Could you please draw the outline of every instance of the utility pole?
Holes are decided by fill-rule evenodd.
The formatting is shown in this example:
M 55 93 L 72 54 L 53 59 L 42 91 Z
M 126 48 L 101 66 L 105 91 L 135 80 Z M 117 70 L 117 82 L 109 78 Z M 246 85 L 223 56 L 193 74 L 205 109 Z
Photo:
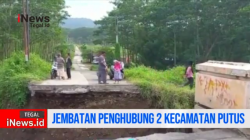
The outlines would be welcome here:
M 30 46 L 30 24 L 28 19 L 27 26 L 27 37 L 28 51 L 28 55 L 29 57 L 29 53 L 31 49 Z M 26 14 L 28 14 L 29 16 L 30 12 L 29 7 L 30 1 L 28 0 L 26 0 Z
M 118 16 L 116 16 L 116 41 L 115 50 L 115 54 L 118 60 L 122 59 L 121 58 L 121 53 L 120 55 L 121 52 L 120 51 L 119 38 L 118 25 Z
M 23 36 L 25 51 L 25 60 L 27 63 L 29 59 L 28 54 L 28 43 L 27 34 L 28 36 L 27 31 L 27 24 L 24 20 L 23 25 Z M 26 2 L 28 1 L 24 0 L 23 1 L 23 15 L 27 15 L 26 10 Z
M 118 44 L 119 43 L 118 36 L 118 17 L 116 15 L 116 43 Z
M 176 66 L 176 31 L 174 27 L 174 66 Z

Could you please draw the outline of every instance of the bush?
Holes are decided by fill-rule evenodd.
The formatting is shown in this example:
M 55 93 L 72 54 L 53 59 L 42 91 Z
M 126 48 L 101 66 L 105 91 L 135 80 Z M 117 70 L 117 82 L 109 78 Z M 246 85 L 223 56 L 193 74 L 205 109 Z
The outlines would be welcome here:
M 112 65 L 114 60 L 119 58 L 115 58 L 114 49 L 115 51 L 114 47 L 103 47 L 101 48 L 100 48 L 97 50 L 98 52 L 103 51 L 106 53 L 106 62 L 108 66 L 111 66 Z
M 109 47 L 93 46 L 89 46 L 83 45 L 80 47 L 82 52 L 82 57 L 84 60 L 88 60 L 92 61 L 92 54 L 95 55 L 100 53 L 98 52 L 104 51 L 106 54 L 106 61 L 108 65 L 109 66 L 113 64 L 113 60 L 114 60 L 119 58 L 115 58 L 115 53 L 114 55 L 115 48 L 113 47 Z
M 84 50 L 88 49 L 87 48 L 87 46 L 85 44 L 80 47 Z
M 51 70 L 51 64 L 47 62 L 42 59 L 37 55 L 31 53 L 30 56 L 30 60 L 27 64 L 24 60 L 24 54 L 21 52 L 16 52 L 11 55 L 11 57 L 3 61 L 2 65 L 0 69 L 0 108 L 18 108 L 22 107 L 26 104 L 28 92 L 28 83 L 32 80 L 42 80 L 48 78 L 49 75 Z
M 132 62 L 129 63 L 126 63 L 124 67 L 126 68 L 130 68 L 135 67 L 138 65 Z
M 185 82 L 183 77 L 184 75 L 185 69 L 186 68 L 182 66 L 178 66 L 173 68 L 172 68 L 165 71 L 164 74 L 167 82 L 179 85 L 184 83 Z
M 121 48 L 119 44 L 117 43 L 116 42 L 115 49 L 115 57 L 118 59 L 122 58 L 121 57 Z
M 126 68 L 125 74 L 127 79 L 133 83 L 134 83 L 140 87 L 142 95 L 146 97 L 151 98 L 156 96 L 159 97 L 158 104 L 164 106 L 164 108 L 169 109 L 190 109 L 194 107 L 194 90 L 189 89 L 189 87 L 185 87 L 179 86 L 185 82 L 183 76 L 185 68 L 181 66 L 176 67 L 169 70 L 163 71 L 158 71 L 154 69 L 143 66 L 137 66 L 139 67 L 134 67 L 127 69 Z
M 98 65 L 91 65 L 90 68 L 91 71 L 97 71 L 98 69 Z
M 89 63 L 92 59 L 91 56 L 92 58 L 92 50 L 87 48 L 87 46 L 86 45 L 82 45 L 80 48 L 80 49 L 82 53 L 82 58 L 86 60 L 88 60 Z
M 66 44 L 62 44 L 57 46 L 54 48 L 55 55 L 56 54 L 60 52 L 62 56 L 62 57 L 66 58 L 68 53 L 72 54 L 71 55 L 71 59 L 73 59 L 75 51 L 75 49 L 74 45 Z

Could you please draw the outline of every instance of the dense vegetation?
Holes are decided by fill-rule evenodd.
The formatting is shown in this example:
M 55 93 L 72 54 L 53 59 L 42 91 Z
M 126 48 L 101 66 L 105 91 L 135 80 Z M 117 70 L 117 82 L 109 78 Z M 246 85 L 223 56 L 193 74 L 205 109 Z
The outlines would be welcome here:
M 171 0 L 117 0 L 113 3 L 117 7 L 106 17 L 94 23 L 98 25 L 98 29 L 91 28 L 63 29 L 60 26 L 61 22 L 69 16 L 64 10 L 65 6 L 64 0 L 34 0 L 30 1 L 30 16 L 50 16 L 50 27 L 34 28 L 30 28 L 30 62 L 24 63 L 24 53 L 19 51 L 24 50 L 23 39 L 23 24 L 16 21 L 16 15 L 22 12 L 22 0 L 15 1 L 2 1 L 0 4 L 0 17 L 1 25 L 0 29 L 1 33 L 0 38 L 0 61 L 1 65 L 0 72 L 0 108 L 10 108 L 21 107 L 26 103 L 27 83 L 31 80 L 39 80 L 47 78 L 50 71 L 51 66 L 49 62 L 55 53 L 60 52 L 65 56 L 67 52 L 74 52 L 74 45 L 64 44 L 68 37 L 73 43 L 83 44 L 92 43 L 103 45 L 98 47 L 94 47 L 90 45 L 81 45 L 84 60 L 92 59 L 92 54 L 96 55 L 101 51 L 105 51 L 107 55 L 107 61 L 110 66 L 114 59 L 119 59 L 120 55 L 124 58 L 129 58 L 128 66 L 143 65 L 146 66 L 131 67 L 125 70 L 125 78 L 141 87 L 142 91 L 146 97 L 150 97 L 156 94 L 160 98 L 158 102 L 166 108 L 193 108 L 194 91 L 186 87 L 180 87 L 184 82 L 184 67 L 180 66 L 169 68 L 174 66 L 183 64 L 188 60 L 193 60 L 197 62 L 202 62 L 210 59 L 219 60 L 249 62 L 250 58 L 249 52 L 250 20 L 249 16 L 250 10 L 249 1 L 245 0 L 182 0 L 177 1 Z M 119 44 L 115 44 L 116 27 L 118 26 Z M 164 69 L 171 68 L 166 71 L 160 71 L 155 69 Z M 123 51 L 118 51 L 121 45 Z M 91 69 L 96 69 L 95 65 Z M 115 22 L 117 18 L 119 22 Z
M 63 20 L 63 24 L 60 25 L 64 28 L 74 29 L 84 27 L 91 28 L 95 28 L 96 26 L 94 23 L 94 21 L 90 19 L 86 18 L 70 18 Z
M 163 71 L 156 70 L 145 66 L 138 66 L 134 63 L 130 63 L 125 65 L 126 66 L 125 71 L 125 76 L 127 80 L 135 84 L 140 87 L 142 95 L 147 98 L 151 99 L 151 100 L 156 98 L 154 97 L 158 97 L 156 101 L 159 106 L 170 109 L 190 109 L 194 107 L 194 89 L 190 89 L 189 87 L 183 87 L 183 85 L 186 81 L 184 75 L 185 67 L 179 66 Z M 91 55 L 87 55 L 92 53 L 95 54 L 101 51 L 109 52 L 107 54 L 108 65 L 110 66 L 113 62 L 114 59 L 116 59 L 115 55 L 115 51 L 114 47 L 105 47 L 90 45 L 82 45 L 81 48 L 82 54 L 84 59 L 90 59 Z M 91 71 L 97 71 L 99 65 L 93 64 L 89 67 Z
M 65 6 L 65 0 L 55 0 L 57 1 L 46 0 L 38 1 L 40 0 L 35 0 L 30 1 L 29 8 L 30 12 L 29 16 L 49 16 L 50 18 L 49 27 L 42 27 L 38 28 L 30 26 L 30 45 L 29 49 L 30 53 L 30 59 L 27 63 L 24 58 L 23 28 L 23 24 L 17 22 L 17 15 L 23 12 L 22 5 L 22 0 L 18 0 L 16 1 L 1 1 L 0 6 L 0 19 L 1 23 L 0 30 L 1 33 L 0 38 L 0 61 L 1 65 L 0 70 L 0 108 L 15 108 L 22 107 L 26 104 L 28 90 L 27 87 L 28 83 L 32 80 L 40 80 L 49 78 L 50 73 L 51 69 L 51 61 L 53 57 L 56 53 L 61 52 L 64 57 L 67 52 L 74 52 L 74 46 L 72 45 L 65 44 L 66 36 L 63 31 L 61 27 L 59 26 L 63 19 L 66 19 L 68 15 L 64 10 Z
M 246 62 L 250 62 L 250 42 L 248 38 L 250 34 L 249 18 L 250 8 L 250 2 L 245 0 L 177 0 L 116 0 L 113 4 L 117 7 L 107 15 L 109 16 L 95 22 L 99 27 L 95 32 L 95 36 L 102 35 L 106 37 L 93 41 L 97 44 L 101 44 L 105 42 L 108 44 L 115 44 L 116 28 L 118 26 L 119 43 L 125 53 L 123 57 L 131 58 L 128 61 L 146 65 L 127 69 L 125 71 L 126 78 L 141 87 L 143 93 L 148 96 L 158 95 L 160 103 L 166 108 L 193 108 L 194 90 L 180 86 L 185 82 L 183 76 L 185 68 L 177 65 L 184 65 L 188 60 L 192 60 L 196 62 L 203 62 L 210 59 L 223 61 Z M 168 67 L 168 71 L 158 71 L 159 69 L 166 70 Z M 116 18 L 119 21 L 116 23 Z M 170 67 L 178 66 L 173 68 Z
M 96 40 L 97 43 L 106 42 L 115 44 L 116 25 L 115 23 L 116 17 L 118 17 L 119 37 L 119 43 L 123 48 L 128 50 L 126 55 L 131 57 L 131 61 L 135 62 L 139 62 L 151 67 L 164 69 L 168 66 L 172 66 L 175 64 L 174 60 L 176 59 L 176 64 L 182 64 L 189 60 L 193 60 L 199 62 L 205 61 L 209 59 L 219 60 L 234 61 L 249 62 L 250 58 L 249 51 L 250 40 L 248 38 L 250 34 L 250 28 L 249 24 L 250 20 L 249 15 L 250 10 L 249 5 L 249 1 L 245 0 L 180 0 L 176 1 L 172 0 L 155 0 L 151 1 L 147 0 L 118 0 L 113 4 L 117 6 L 109 15 L 101 20 L 95 22 L 99 27 L 95 34 L 97 35 L 101 35 L 105 34 L 105 38 L 101 40 Z
M 156 101 L 158 105 L 165 108 L 166 109 L 192 109 L 194 106 L 194 89 L 190 89 L 189 87 L 183 87 L 182 85 L 186 82 L 183 77 L 185 69 L 185 67 L 181 66 L 175 67 L 171 69 L 164 71 L 160 71 L 150 68 L 144 66 L 141 66 L 137 67 L 132 67 L 128 69 L 126 69 L 125 73 L 126 79 L 137 85 L 141 88 L 141 94 L 147 98 L 154 99 L 156 98 L 154 97 L 158 97 Z
M 68 14 L 65 10 L 64 12 L 65 4 L 64 0 L 50 1 L 52 0 L 44 0 L 40 1 L 36 0 L 34 1 L 30 1 L 29 8 L 29 16 L 49 16 L 50 18 L 49 27 L 44 27 L 36 28 L 30 26 L 30 51 L 39 55 L 44 59 L 49 60 L 51 58 L 53 47 L 58 45 L 65 41 L 65 35 L 62 34 L 62 30 L 59 24 L 63 19 L 67 18 Z M 1 1 L 0 6 L 0 16 L 1 26 L 0 30 L 1 34 L 0 39 L 0 60 L 7 58 L 11 55 L 11 53 L 15 51 L 24 50 L 23 35 L 23 24 L 17 22 L 17 14 L 23 13 L 22 4 L 22 0 L 16 1 Z M 24 60 L 24 55 L 23 58 Z
M 86 61 L 84 62 L 88 62 L 91 63 L 93 59 L 93 55 L 94 56 L 100 55 L 98 54 L 103 51 L 106 53 L 106 61 L 109 67 L 110 66 L 113 64 L 113 60 L 117 59 L 115 57 L 114 47 L 110 46 L 111 47 L 105 47 L 93 45 L 82 45 L 80 48 L 82 52 L 82 58 Z
M 30 60 L 27 64 L 23 59 L 24 53 L 22 52 L 14 52 L 16 53 L 12 53 L 11 57 L 8 58 L 3 61 L 0 69 L 0 108 L 17 108 L 22 107 L 26 104 L 27 98 L 27 93 L 29 92 L 27 87 L 28 83 L 32 80 L 42 80 L 48 78 L 51 70 L 51 64 L 45 61 L 38 56 L 38 55 L 31 53 L 30 58 Z
M 93 34 L 96 29 L 97 28 L 92 28 L 80 27 L 82 28 L 70 29 L 64 29 L 68 36 L 68 39 L 72 42 L 79 44 L 92 44 L 92 43 L 94 40 Z

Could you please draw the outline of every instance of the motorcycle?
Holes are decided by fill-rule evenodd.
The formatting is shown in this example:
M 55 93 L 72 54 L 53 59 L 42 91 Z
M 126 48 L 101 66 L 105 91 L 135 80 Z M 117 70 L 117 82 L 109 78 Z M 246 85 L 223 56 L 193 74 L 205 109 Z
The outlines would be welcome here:
M 56 79 L 57 77 L 57 63 L 55 61 L 52 66 L 51 75 L 51 79 Z
M 114 68 L 113 64 L 110 68 L 108 75 L 109 75 L 111 81 L 114 77 Z
M 52 69 L 51 74 L 51 79 L 56 79 L 57 77 L 57 70 L 56 69 Z
M 113 64 L 110 68 L 108 75 L 109 75 L 110 80 L 113 80 L 114 76 L 114 68 Z M 121 70 L 121 71 L 123 79 L 124 79 L 124 69 Z

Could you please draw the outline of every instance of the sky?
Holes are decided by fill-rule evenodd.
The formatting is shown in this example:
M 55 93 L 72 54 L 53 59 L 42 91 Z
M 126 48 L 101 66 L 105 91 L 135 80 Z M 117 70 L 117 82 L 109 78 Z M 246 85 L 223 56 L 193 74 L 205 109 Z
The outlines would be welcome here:
M 94 20 L 98 20 L 102 18 L 107 15 L 107 12 L 111 11 L 114 7 L 114 5 L 109 2 L 112 0 L 65 0 L 66 4 L 66 6 L 70 6 L 66 10 L 72 18 L 83 18 L 81 17 L 88 18 Z

